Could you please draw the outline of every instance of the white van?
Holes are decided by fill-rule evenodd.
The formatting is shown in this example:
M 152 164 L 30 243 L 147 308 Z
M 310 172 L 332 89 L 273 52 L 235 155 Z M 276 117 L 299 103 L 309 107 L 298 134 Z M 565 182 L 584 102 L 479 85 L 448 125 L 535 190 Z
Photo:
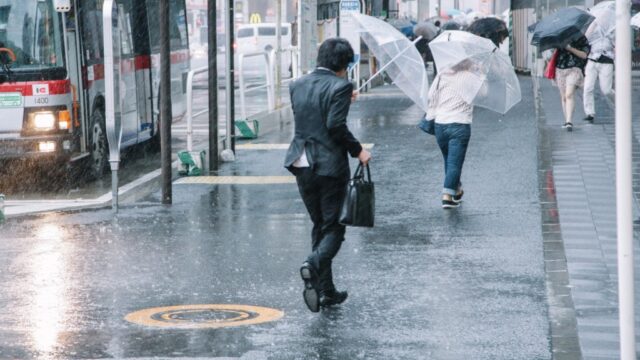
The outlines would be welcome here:
M 246 53 L 262 51 L 269 51 L 276 48 L 276 23 L 258 23 L 256 24 L 243 24 L 238 26 L 236 37 L 237 53 Z M 281 36 L 281 47 L 284 49 L 291 47 L 291 41 L 292 37 L 291 30 L 291 24 L 287 23 L 282 23 Z

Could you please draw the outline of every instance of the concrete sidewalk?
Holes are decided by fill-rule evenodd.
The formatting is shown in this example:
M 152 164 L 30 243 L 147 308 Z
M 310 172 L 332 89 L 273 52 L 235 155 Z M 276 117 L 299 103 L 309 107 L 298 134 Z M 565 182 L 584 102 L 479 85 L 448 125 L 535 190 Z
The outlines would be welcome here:
M 582 97 L 576 103 L 573 133 L 560 128 L 564 121 L 558 90 L 547 79 L 537 79 L 539 86 L 538 95 L 540 99 L 539 115 L 541 138 L 540 154 L 542 166 L 540 170 L 547 180 L 546 190 L 551 192 L 551 203 L 556 198 L 558 212 L 554 214 L 552 205 L 546 207 L 545 222 L 545 248 L 553 249 L 555 256 L 564 252 L 564 257 L 547 256 L 546 267 L 558 279 L 568 282 L 570 299 L 564 302 L 564 314 L 570 317 L 575 314 L 580 349 L 584 359 L 619 359 L 619 349 L 616 226 L 614 110 L 608 107 L 600 92 L 596 89 L 596 119 L 594 125 L 583 121 Z M 640 168 L 639 121 L 637 116 L 633 120 L 635 133 L 633 138 L 634 169 Z M 640 314 L 640 266 L 636 265 L 636 314 Z M 640 184 L 640 172 L 634 170 L 633 195 L 636 201 L 636 211 Z M 637 229 L 634 239 L 636 259 L 640 259 Z M 634 94 L 638 94 L 640 86 L 636 78 L 634 82 Z M 635 101 L 633 114 L 639 114 L 640 104 Z M 636 329 L 640 329 L 640 322 L 636 321 Z M 569 318 L 564 325 L 572 323 Z M 563 331 L 572 330 L 569 326 Z

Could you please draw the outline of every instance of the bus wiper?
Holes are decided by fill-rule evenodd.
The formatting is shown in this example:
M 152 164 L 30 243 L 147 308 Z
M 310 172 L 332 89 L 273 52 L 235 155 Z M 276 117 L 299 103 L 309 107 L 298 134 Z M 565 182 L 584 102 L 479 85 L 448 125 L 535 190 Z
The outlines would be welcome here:
M 9 64 L 4 63 L 0 65 L 0 69 L 2 70 L 2 74 L 0 74 L 0 84 L 10 81 L 11 82 L 14 78 L 14 74 L 12 70 L 10 68 Z
M 13 77 L 13 72 L 10 68 L 10 65 L 17 60 L 17 58 L 14 51 L 9 48 L 6 48 L 4 43 L 0 42 L 0 66 L 4 74 L 0 75 L 4 78 L 0 80 L 0 82 L 12 81 Z

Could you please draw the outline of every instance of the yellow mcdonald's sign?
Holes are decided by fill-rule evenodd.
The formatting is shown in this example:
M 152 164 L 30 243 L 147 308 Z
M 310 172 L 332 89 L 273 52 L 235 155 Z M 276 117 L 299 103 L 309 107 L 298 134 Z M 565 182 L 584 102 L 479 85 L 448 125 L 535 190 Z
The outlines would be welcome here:
M 261 17 L 259 13 L 254 13 L 250 15 L 250 20 L 249 22 L 253 24 L 261 23 Z

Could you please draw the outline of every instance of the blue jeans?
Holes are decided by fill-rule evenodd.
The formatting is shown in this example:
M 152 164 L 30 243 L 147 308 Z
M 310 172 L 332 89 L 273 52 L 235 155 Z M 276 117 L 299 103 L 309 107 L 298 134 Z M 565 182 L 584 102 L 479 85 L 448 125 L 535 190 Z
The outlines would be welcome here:
M 443 155 L 445 172 L 443 194 L 455 195 L 461 185 L 460 178 L 465 157 L 471 134 L 471 128 L 470 124 L 451 123 L 452 124 L 441 124 L 435 123 L 435 134 L 437 142 Z

